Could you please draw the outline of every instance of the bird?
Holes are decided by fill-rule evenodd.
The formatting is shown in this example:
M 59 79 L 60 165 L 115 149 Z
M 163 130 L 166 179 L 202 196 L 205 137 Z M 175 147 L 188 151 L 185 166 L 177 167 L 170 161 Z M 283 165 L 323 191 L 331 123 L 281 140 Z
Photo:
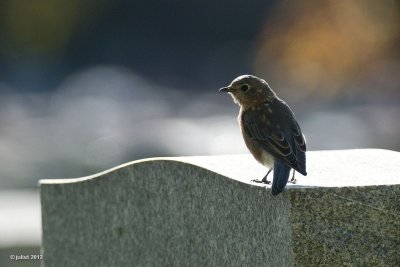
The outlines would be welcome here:
M 288 182 L 291 169 L 293 169 L 293 175 L 290 181 L 295 183 L 294 175 L 296 171 L 306 176 L 306 140 L 296 119 L 293 112 L 287 104 L 277 96 L 265 80 L 252 75 L 241 75 L 233 80 L 228 86 L 219 89 L 220 92 L 226 92 L 231 95 L 235 103 L 239 105 L 240 109 L 238 119 L 240 128 L 245 144 L 255 159 L 260 163 L 269 169 L 266 175 L 260 180 L 253 180 L 251 181 L 267 184 L 272 183 L 266 179 L 273 169 L 272 191 L 272 195 L 276 196 L 283 191 Z

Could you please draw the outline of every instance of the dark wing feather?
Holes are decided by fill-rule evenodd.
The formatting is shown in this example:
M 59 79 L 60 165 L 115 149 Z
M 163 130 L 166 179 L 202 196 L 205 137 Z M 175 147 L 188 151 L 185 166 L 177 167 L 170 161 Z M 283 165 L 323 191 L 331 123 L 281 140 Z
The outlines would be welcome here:
M 292 168 L 298 171 L 304 175 L 306 175 L 305 157 L 306 145 L 304 137 L 299 126 L 294 117 L 293 113 L 287 105 L 286 103 L 279 99 L 275 99 L 271 102 L 267 102 L 254 108 L 251 108 L 242 114 L 242 124 L 247 135 L 258 143 L 264 149 L 278 159 L 282 161 Z

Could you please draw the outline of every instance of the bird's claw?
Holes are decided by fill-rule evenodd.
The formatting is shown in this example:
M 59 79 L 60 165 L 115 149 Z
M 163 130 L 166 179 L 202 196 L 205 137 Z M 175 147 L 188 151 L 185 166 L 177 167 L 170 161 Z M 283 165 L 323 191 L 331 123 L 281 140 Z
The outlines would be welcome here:
M 271 184 L 271 181 L 266 180 L 262 179 L 263 180 L 254 179 L 250 181 L 252 182 L 266 184 Z
M 294 177 L 290 179 L 289 182 L 293 184 L 296 184 L 297 183 L 297 179 L 295 179 Z

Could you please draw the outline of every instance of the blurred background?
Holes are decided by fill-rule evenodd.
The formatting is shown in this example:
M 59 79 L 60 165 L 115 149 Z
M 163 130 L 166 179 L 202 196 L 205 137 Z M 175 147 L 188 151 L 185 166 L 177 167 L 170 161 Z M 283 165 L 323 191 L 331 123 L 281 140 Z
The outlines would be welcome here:
M 38 252 L 40 241 L 40 209 L 37 183 L 39 179 L 80 177 L 92 174 L 126 162 L 146 157 L 248 153 L 243 143 L 236 120 L 238 108 L 228 95 L 217 93 L 219 89 L 240 74 L 253 74 L 266 79 L 275 92 L 291 106 L 307 138 L 309 150 L 362 148 L 379 148 L 400 150 L 400 4 L 400 0 L 308 1 L 247 0 L 235 1 L 154 1 L 75 0 L 63 1 L 41 0 L 1 0 L 0 8 L 0 251 L 5 257 L 0 266 L 39 266 L 39 262 L 10 262 L 8 254 L 24 254 L 22 248 Z

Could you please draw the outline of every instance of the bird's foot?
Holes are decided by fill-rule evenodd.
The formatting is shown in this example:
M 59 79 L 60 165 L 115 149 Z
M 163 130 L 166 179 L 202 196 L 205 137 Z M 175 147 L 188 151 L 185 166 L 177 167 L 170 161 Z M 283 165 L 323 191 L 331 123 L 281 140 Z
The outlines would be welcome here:
M 254 179 L 250 181 L 252 182 L 266 184 L 271 184 L 271 181 L 266 180 L 268 179 L 257 180 L 259 179 Z
M 265 184 L 271 184 L 271 181 L 268 181 L 267 178 L 269 174 L 273 169 L 271 168 L 263 178 L 264 179 L 258 180 L 259 179 L 250 180 L 253 182 Z
M 295 170 L 293 170 L 293 174 L 291 180 L 290 178 L 289 183 L 296 184 L 297 180 L 295 177 Z

